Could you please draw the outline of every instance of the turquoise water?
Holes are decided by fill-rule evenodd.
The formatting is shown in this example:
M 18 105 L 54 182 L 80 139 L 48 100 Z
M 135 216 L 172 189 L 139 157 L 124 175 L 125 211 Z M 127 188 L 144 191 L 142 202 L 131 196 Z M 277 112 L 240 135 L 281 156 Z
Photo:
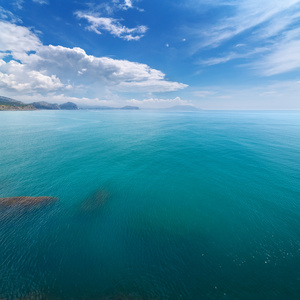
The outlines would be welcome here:
M 0 208 L 0 298 L 9 299 L 231 299 L 300 299 L 300 112 L 188 112 L 108 111 L 38 111 L 34 112 L 0 112 L 0 197 L 25 196 L 54 196 L 60 199 L 55 203 L 35 208 Z

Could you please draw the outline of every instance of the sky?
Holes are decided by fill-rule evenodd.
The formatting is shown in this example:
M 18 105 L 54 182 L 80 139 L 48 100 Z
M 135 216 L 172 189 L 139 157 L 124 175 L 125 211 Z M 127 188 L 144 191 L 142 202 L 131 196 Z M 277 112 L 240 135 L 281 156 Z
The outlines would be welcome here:
M 0 95 L 27 102 L 44 101 L 55 103 L 73 102 L 83 107 L 133 105 L 142 108 L 162 108 L 178 105 L 193 105 L 201 109 L 240 110 L 300 110 L 300 0 L 158 0 L 0 0 Z

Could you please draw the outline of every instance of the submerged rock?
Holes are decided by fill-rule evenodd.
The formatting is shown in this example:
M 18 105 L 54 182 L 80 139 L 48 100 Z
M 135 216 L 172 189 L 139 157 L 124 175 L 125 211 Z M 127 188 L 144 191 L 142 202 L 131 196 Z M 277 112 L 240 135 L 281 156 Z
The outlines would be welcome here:
M 85 199 L 82 203 L 80 207 L 80 211 L 85 212 L 89 212 L 96 211 L 103 206 L 109 197 L 110 195 L 108 191 L 102 189 L 97 191 Z
M 51 203 L 56 201 L 59 199 L 55 197 L 44 196 L 38 197 L 30 197 L 22 196 L 20 197 L 12 197 L 0 198 L 0 207 L 4 207 L 23 206 L 34 206 L 38 205 Z

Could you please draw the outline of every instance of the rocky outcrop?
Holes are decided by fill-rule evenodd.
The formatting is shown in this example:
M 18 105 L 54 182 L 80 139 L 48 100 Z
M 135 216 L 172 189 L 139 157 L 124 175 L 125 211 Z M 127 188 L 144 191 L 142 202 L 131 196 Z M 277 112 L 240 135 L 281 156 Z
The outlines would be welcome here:
M 31 197 L 21 196 L 19 197 L 12 197 L 0 198 L 0 207 L 4 207 L 23 206 L 34 206 L 44 204 L 52 203 L 58 200 L 58 198 L 54 197 L 45 196 L 35 197 Z
M 101 189 L 92 194 L 83 201 L 80 206 L 80 211 L 83 212 L 93 212 L 98 211 L 98 209 L 102 207 L 106 202 L 109 197 L 110 196 L 108 191 Z

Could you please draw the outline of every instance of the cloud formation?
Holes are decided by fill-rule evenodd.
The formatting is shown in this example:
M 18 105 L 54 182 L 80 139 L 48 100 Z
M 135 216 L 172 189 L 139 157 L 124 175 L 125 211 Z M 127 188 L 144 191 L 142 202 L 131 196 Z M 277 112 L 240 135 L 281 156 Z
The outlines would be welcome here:
M 0 52 L 9 52 L 14 58 L 18 60 L 22 60 L 27 52 L 31 51 L 35 51 L 40 48 L 42 44 L 37 36 L 32 32 L 28 28 L 7 22 L 0 22 Z
M 130 28 L 122 24 L 123 19 L 119 19 L 111 17 L 118 11 L 125 11 L 129 9 L 135 9 L 141 12 L 143 10 L 133 5 L 133 0 L 126 0 L 122 1 L 118 0 L 114 0 L 110 2 L 106 2 L 99 4 L 89 3 L 89 9 L 85 11 L 76 11 L 75 14 L 79 19 L 84 19 L 89 24 L 85 28 L 90 31 L 94 32 L 100 36 L 104 31 L 114 36 L 122 39 L 128 41 L 138 40 L 142 38 L 148 29 L 146 25 L 139 25 L 135 27 Z
M 132 92 L 156 92 L 175 91 L 186 87 L 187 85 L 166 80 L 163 72 L 152 68 L 145 64 L 123 60 L 119 60 L 106 57 L 96 57 L 88 54 L 82 49 L 78 47 L 70 48 L 61 46 L 47 45 L 43 45 L 37 36 L 28 29 L 28 28 L 7 22 L 0 22 L 0 86 L 8 91 L 14 90 L 19 92 L 28 93 L 67 93 L 70 97 L 74 91 L 83 93 L 95 94 L 109 90 L 113 91 Z
M 9 90 L 15 90 L 19 92 L 27 92 L 38 91 L 42 90 L 51 91 L 59 89 L 64 86 L 56 75 L 47 75 L 42 71 L 38 71 L 30 69 L 27 65 L 25 65 L 13 60 L 7 63 L 3 60 L 0 60 L 0 87 L 5 88 Z
M 98 17 L 84 13 L 79 11 L 80 12 L 76 12 L 76 16 L 81 19 L 85 19 L 90 25 L 85 28 L 96 33 L 100 35 L 102 32 L 100 31 L 106 31 L 112 35 L 128 41 L 134 40 L 138 40 L 143 37 L 147 30 L 147 27 L 142 25 L 133 28 L 129 28 L 121 24 L 119 20 L 112 18 L 102 17 Z

